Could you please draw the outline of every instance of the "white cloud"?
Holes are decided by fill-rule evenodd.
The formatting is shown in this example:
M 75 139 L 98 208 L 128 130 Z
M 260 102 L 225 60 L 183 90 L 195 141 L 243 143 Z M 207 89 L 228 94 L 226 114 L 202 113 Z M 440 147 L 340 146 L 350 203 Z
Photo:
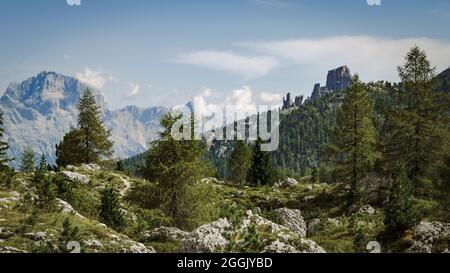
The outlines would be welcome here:
M 417 45 L 424 49 L 428 54 L 432 63 L 437 66 L 438 70 L 446 69 L 450 63 L 450 42 L 427 38 L 413 38 L 397 39 L 381 38 L 369 36 L 338 36 L 318 39 L 299 39 L 275 41 L 246 42 L 237 44 L 243 47 L 258 52 L 274 56 L 303 67 L 305 69 L 312 70 L 313 74 L 322 75 L 329 69 L 343 65 L 348 65 L 354 73 L 359 73 L 363 80 L 387 80 L 394 81 L 398 80 L 396 68 L 404 62 L 404 57 L 408 51 L 412 46 Z
M 111 77 L 109 76 L 105 76 L 103 72 L 93 70 L 87 67 L 83 69 L 85 70 L 84 71 L 76 73 L 76 79 L 92 88 L 99 90 L 103 89 L 107 81 L 111 79 Z
M 367 4 L 370 6 L 378 6 L 382 5 L 382 1 L 380 0 L 367 0 Z
M 66 0 L 66 3 L 70 6 L 80 6 L 81 4 L 81 0 Z
M 278 66 L 278 62 L 275 58 L 266 56 L 251 57 L 239 55 L 228 51 L 211 51 L 208 50 L 204 51 L 198 51 L 180 55 L 177 59 L 176 62 L 184 64 L 189 64 L 209 69 L 228 72 L 244 76 L 248 79 L 261 77 L 266 75 L 273 69 Z
M 271 106 L 274 105 L 280 105 L 282 101 L 283 97 L 282 95 L 277 93 L 272 93 L 265 92 L 261 93 L 260 97 L 263 102 Z
M 138 95 L 141 91 L 141 89 L 140 85 L 134 83 L 130 83 L 130 89 L 126 92 L 125 97 L 128 98 L 132 98 Z

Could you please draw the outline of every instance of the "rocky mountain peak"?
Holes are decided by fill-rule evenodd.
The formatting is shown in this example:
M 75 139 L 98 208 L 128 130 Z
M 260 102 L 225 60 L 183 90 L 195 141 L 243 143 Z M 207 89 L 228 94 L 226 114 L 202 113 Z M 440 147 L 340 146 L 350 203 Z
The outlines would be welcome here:
M 351 87 L 352 83 L 352 75 L 350 69 L 346 66 L 342 66 L 340 67 L 329 71 L 327 77 L 327 82 L 326 87 L 331 91 L 341 91 Z
M 55 146 L 67 132 L 77 125 L 78 112 L 77 107 L 80 95 L 89 87 L 74 78 L 53 72 L 44 71 L 19 83 L 11 83 L 0 100 L 0 109 L 4 112 L 5 126 L 5 134 L 10 144 L 10 155 L 16 159 L 15 166 L 20 160 L 20 156 L 25 147 L 31 147 L 37 154 L 45 154 L 50 163 L 55 161 Z M 159 119 L 168 110 L 162 107 L 139 108 L 133 105 L 120 110 L 110 111 L 101 92 L 91 89 L 103 113 L 105 124 L 112 132 L 112 138 L 117 157 L 126 158 L 145 151 L 149 141 L 154 140 L 159 130 Z

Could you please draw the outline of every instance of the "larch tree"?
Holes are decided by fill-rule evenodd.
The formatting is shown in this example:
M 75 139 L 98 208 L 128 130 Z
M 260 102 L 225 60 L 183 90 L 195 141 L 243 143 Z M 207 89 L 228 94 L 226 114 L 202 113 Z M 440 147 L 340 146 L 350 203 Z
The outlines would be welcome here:
M 349 205 L 359 202 L 360 194 L 358 187 L 357 189 L 358 182 L 370 172 L 374 163 L 379 156 L 379 154 L 376 149 L 377 143 L 377 133 L 373 121 L 373 104 L 369 97 L 364 85 L 360 80 L 358 75 L 354 75 L 352 87 L 346 90 L 345 96 L 341 111 L 338 117 L 337 126 L 332 136 L 332 144 L 328 145 L 327 149 L 332 158 L 333 163 L 336 165 L 337 176 L 341 181 L 350 185 L 350 191 L 348 199 Z
M 100 108 L 97 104 L 94 96 L 88 88 L 82 95 L 78 107 L 79 112 L 78 125 L 81 132 L 81 146 L 82 148 L 81 153 L 83 157 L 83 163 L 96 163 L 104 157 L 108 157 L 112 155 L 112 148 L 113 144 L 109 139 L 111 134 L 109 130 L 106 129 L 103 123 Z
M 406 168 L 408 178 L 412 180 L 416 187 L 420 185 L 422 180 L 427 178 L 427 173 L 432 165 L 440 158 L 442 150 L 442 144 L 440 116 L 441 108 L 434 93 L 432 91 L 433 87 L 434 69 L 431 65 L 427 57 L 426 53 L 416 46 L 412 48 L 406 56 L 404 65 L 398 68 L 402 84 L 392 94 L 395 103 L 388 116 L 388 121 L 390 132 L 385 145 L 385 159 L 391 166 L 396 162 L 403 162 Z

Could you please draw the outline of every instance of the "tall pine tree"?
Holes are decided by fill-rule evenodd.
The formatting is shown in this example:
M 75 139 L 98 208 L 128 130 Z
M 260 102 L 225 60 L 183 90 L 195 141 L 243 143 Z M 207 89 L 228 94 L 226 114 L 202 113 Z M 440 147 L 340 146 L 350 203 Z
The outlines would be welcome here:
M 172 128 L 176 122 L 183 118 L 182 116 L 169 113 L 161 119 L 162 132 L 159 139 L 151 143 L 150 148 L 146 156 L 145 163 L 142 173 L 147 180 L 158 184 L 158 189 L 156 194 L 161 203 L 162 210 L 169 216 L 174 219 L 176 225 L 182 228 L 189 227 L 189 222 L 198 212 L 197 200 L 192 191 L 193 187 L 202 179 L 211 175 L 212 171 L 211 167 L 205 162 L 204 157 L 206 150 L 201 141 L 191 140 L 175 140 L 172 135 Z M 191 125 L 195 125 L 192 117 Z M 188 130 L 183 127 L 182 130 Z
M 440 156 L 441 150 L 440 121 L 440 114 L 441 110 L 436 98 L 432 91 L 434 74 L 435 69 L 431 65 L 427 57 L 426 53 L 416 46 L 412 48 L 405 58 L 405 62 L 403 66 L 398 68 L 400 77 L 402 82 L 401 86 L 393 92 L 392 96 L 395 103 L 388 116 L 388 121 L 390 132 L 386 141 L 385 154 L 386 161 L 392 166 L 392 162 L 404 162 L 408 176 L 416 185 L 416 189 L 420 185 L 422 180 L 427 177 L 427 172 Z
M 109 131 L 104 127 L 100 110 L 100 106 L 97 105 L 95 98 L 90 90 L 88 89 L 83 92 L 78 106 L 79 114 L 78 125 L 81 132 L 81 145 L 82 149 L 81 151 L 83 162 L 88 164 L 98 162 L 103 157 L 107 157 L 111 156 L 113 143 L 108 139 L 111 135 Z
M 238 140 L 235 145 L 235 147 L 229 159 L 229 163 L 230 179 L 233 183 L 240 184 L 244 183 L 246 181 L 246 177 L 251 163 L 252 152 L 248 145 L 243 140 Z
M 358 75 L 353 76 L 353 85 L 346 92 L 340 115 L 338 117 L 338 124 L 333 134 L 332 140 L 332 144 L 327 147 L 336 165 L 337 175 L 342 181 L 350 185 L 351 189 L 348 200 L 349 205 L 359 201 L 359 191 L 357 187 L 358 182 L 371 170 L 375 161 L 379 156 L 376 150 L 377 140 L 377 134 L 372 120 L 373 116 L 373 105 L 363 84 L 359 79 Z
M 252 185 L 257 186 L 273 185 L 275 182 L 275 172 L 272 166 L 271 159 L 271 153 L 267 152 L 261 150 L 262 141 L 259 137 L 252 149 L 252 156 L 251 163 L 249 171 L 247 175 L 247 182 Z

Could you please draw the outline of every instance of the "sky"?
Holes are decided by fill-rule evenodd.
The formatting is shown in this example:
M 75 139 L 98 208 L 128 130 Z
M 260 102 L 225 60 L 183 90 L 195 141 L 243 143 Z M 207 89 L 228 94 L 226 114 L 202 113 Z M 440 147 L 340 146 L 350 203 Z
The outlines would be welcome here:
M 0 0 L 0 94 L 6 89 L 10 82 L 20 82 L 43 71 L 53 71 L 74 77 L 103 92 L 112 110 L 128 105 L 149 106 L 171 106 L 192 101 L 194 96 L 202 96 L 206 105 L 212 103 L 259 104 L 271 105 L 280 104 L 284 93 L 309 96 L 315 83 L 325 84 L 327 71 L 346 64 L 365 81 L 387 80 L 398 81 L 396 67 L 401 64 L 408 49 L 416 44 L 424 48 L 438 71 L 448 68 L 450 64 L 450 0 L 204 0 Z

